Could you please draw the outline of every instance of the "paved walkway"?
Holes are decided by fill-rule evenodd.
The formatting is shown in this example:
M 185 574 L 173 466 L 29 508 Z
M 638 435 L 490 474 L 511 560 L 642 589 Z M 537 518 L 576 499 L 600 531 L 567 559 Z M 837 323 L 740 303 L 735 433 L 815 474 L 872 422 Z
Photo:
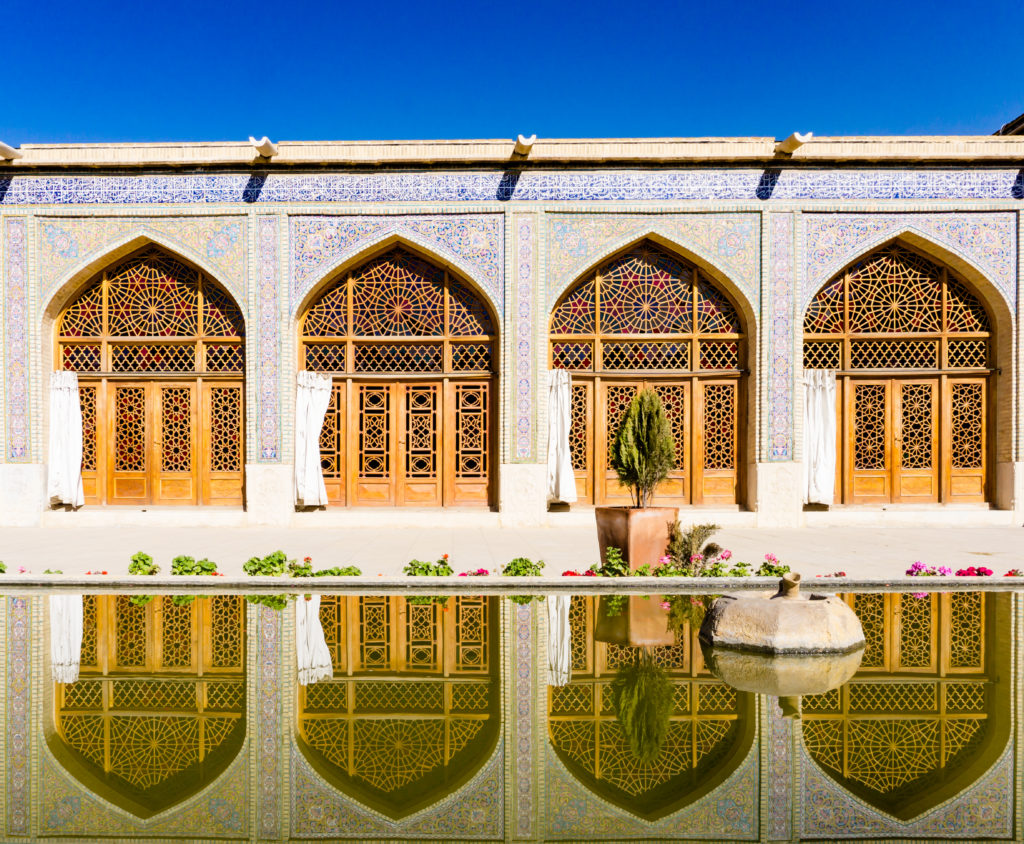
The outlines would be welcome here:
M 523 529 L 477 528 L 338 529 L 82 527 L 5 529 L 0 536 L 0 558 L 14 574 L 21 565 L 36 575 L 49 568 L 76 575 L 94 569 L 125 575 L 131 555 L 140 549 L 152 555 L 168 574 L 171 557 L 182 554 L 213 559 L 224 574 L 241 576 L 245 559 L 281 548 L 292 557 L 312 556 L 315 567 L 356 564 L 368 575 L 399 575 L 404 564 L 413 558 L 429 560 L 448 552 L 456 572 L 479 566 L 493 570 L 518 555 L 547 561 L 546 574 L 560 574 L 565 568 L 585 568 L 598 559 L 595 529 L 579 527 Z M 806 576 L 843 570 L 852 577 L 879 578 L 898 576 L 915 560 L 958 567 L 985 565 L 1001 576 L 1007 569 L 1024 566 L 1024 528 L 894 528 L 832 527 L 793 529 L 723 529 L 715 539 L 733 551 L 733 560 L 747 560 L 755 569 L 768 551 Z

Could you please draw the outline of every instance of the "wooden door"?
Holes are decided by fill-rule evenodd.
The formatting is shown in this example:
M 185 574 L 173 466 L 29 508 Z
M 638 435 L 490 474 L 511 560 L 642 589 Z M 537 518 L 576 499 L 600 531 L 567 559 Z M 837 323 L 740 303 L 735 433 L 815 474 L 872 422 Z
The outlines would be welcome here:
M 895 380 L 892 390 L 894 447 L 893 454 L 893 500 L 897 502 L 937 502 L 939 497 L 939 381 L 935 379 Z
M 152 503 L 164 505 L 194 505 L 198 502 L 197 383 L 186 383 L 157 383 L 149 386 L 150 401 L 152 406 L 150 416 L 153 422 L 155 452 L 150 459 Z
M 571 387 L 570 438 L 570 451 L 578 500 L 582 502 L 594 502 L 594 462 L 593 458 L 595 445 L 595 385 L 593 381 L 573 381 Z
M 657 487 L 656 495 L 661 499 L 671 499 L 673 504 L 688 504 L 692 502 L 691 493 L 692 472 L 691 436 L 692 418 L 691 381 L 668 381 L 644 382 L 644 387 L 652 387 L 661 400 L 671 427 L 676 449 L 676 468 L 671 471 L 665 481 Z
M 949 378 L 944 385 L 943 405 L 948 409 L 943 415 L 943 441 L 949 445 L 943 450 L 943 464 L 948 480 L 944 493 L 946 501 L 981 502 L 985 500 L 987 481 L 985 468 L 988 446 L 986 434 L 987 426 L 987 381 L 983 378 Z
M 201 433 L 200 490 L 203 503 L 211 505 L 236 506 L 243 503 L 244 431 L 244 390 L 241 382 L 207 382 L 202 383 Z
M 596 456 L 597 484 L 595 504 L 621 505 L 629 506 L 632 502 L 630 490 L 619 482 L 617 474 L 611 465 L 611 454 L 617 432 L 634 397 L 643 387 L 643 381 L 602 381 L 599 388 L 597 419 L 604 420 L 604 425 L 599 427 L 600 435 L 598 439 Z
M 845 461 L 849 468 L 846 500 L 852 503 L 889 503 L 892 496 L 892 443 L 891 380 L 870 381 L 848 380 L 846 394 L 847 409 L 844 415 L 850 434 L 846 439 L 847 445 Z
M 80 382 L 79 389 L 83 439 L 82 470 L 83 489 L 86 505 L 93 505 L 103 503 L 105 497 L 106 479 L 106 453 L 99 446 L 106 436 L 98 427 L 106 421 L 106 398 L 102 382 Z
M 349 430 L 351 431 L 348 452 L 355 458 L 350 469 L 351 485 L 351 500 L 358 505 L 394 505 L 396 501 L 396 459 L 397 431 L 396 384 L 375 384 L 353 383 Z
M 115 504 L 149 504 L 151 499 L 152 424 L 150 394 L 150 385 L 143 383 L 114 383 L 109 385 L 109 398 L 105 440 L 109 447 L 107 488 L 109 502 Z
M 695 432 L 694 454 L 701 456 L 695 462 L 693 504 L 735 505 L 738 480 L 739 381 L 734 379 L 716 381 L 699 381 L 700 401 L 693 427 Z
M 449 505 L 487 505 L 490 499 L 491 438 L 492 413 L 491 382 L 487 381 L 448 382 L 446 386 L 443 447 L 445 471 L 444 490 L 444 504 Z
M 442 503 L 442 428 L 443 384 L 436 382 L 417 382 L 393 385 L 398 401 L 398 443 L 396 467 L 396 503 L 400 505 L 435 506 Z

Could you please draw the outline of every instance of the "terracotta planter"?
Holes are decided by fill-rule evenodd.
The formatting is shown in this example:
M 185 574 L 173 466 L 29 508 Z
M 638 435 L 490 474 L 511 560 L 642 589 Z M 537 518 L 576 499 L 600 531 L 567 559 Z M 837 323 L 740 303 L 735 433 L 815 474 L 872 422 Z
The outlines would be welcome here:
M 596 507 L 595 512 L 602 565 L 606 560 L 607 547 L 618 547 L 633 571 L 647 564 L 653 569 L 666 551 L 671 526 L 678 517 L 678 508 L 660 508 Z
M 676 644 L 675 634 L 668 626 L 669 613 L 661 608 L 661 598 L 657 596 L 633 596 L 628 597 L 617 614 L 609 614 L 609 598 L 601 597 L 595 631 L 595 640 L 626 647 L 650 647 L 671 646 Z

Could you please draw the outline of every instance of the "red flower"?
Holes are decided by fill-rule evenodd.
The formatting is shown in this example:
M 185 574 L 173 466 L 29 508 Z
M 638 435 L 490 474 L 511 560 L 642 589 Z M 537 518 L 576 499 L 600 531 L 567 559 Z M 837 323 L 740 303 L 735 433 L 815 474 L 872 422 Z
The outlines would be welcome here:
M 580 572 L 573 570 L 566 570 L 562 572 L 562 576 L 580 576 Z

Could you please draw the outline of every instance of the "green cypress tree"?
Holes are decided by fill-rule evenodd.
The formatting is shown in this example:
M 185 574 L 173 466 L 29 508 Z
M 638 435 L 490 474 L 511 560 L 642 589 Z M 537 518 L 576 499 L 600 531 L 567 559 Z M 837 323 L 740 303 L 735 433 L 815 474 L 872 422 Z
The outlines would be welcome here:
M 635 394 L 612 445 L 611 461 L 621 483 L 630 488 L 635 506 L 641 507 L 649 506 L 655 490 L 675 466 L 675 445 L 670 424 L 659 396 L 654 390 L 647 388 Z

